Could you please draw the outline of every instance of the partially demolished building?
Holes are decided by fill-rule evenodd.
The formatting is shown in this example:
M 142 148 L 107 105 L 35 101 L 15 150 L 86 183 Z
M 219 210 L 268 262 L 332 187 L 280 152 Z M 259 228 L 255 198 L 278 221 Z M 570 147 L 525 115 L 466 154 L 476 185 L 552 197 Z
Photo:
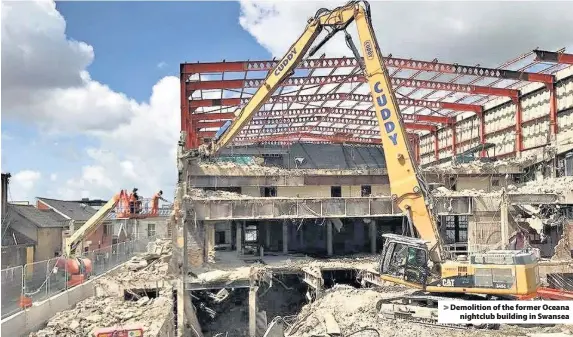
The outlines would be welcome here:
M 330 284 L 362 282 L 381 285 L 376 280 L 376 255 L 382 248 L 381 233 L 404 233 L 406 220 L 393 203 L 376 121 L 363 79 L 352 76 L 356 59 L 323 59 L 303 62 L 297 73 L 285 81 L 282 92 L 272 97 L 234 141 L 214 159 L 190 158 L 186 153 L 211 139 L 219 127 L 234 116 L 233 112 L 249 99 L 275 61 L 181 64 L 182 134 L 179 155 L 179 182 L 175 220 L 179 226 L 184 258 L 180 264 L 184 273 L 186 290 L 190 292 L 197 311 L 215 318 L 217 310 L 204 305 L 224 289 L 246 289 L 241 296 L 250 309 L 244 312 L 250 336 L 259 336 L 272 311 L 257 290 L 261 283 L 288 280 L 289 275 L 297 275 L 308 290 L 305 296 L 313 299 Z M 573 171 L 573 118 L 573 67 L 555 53 L 535 51 L 514 59 L 501 70 L 390 58 L 386 59 L 396 91 L 405 98 L 400 100 L 406 126 L 411 132 L 410 143 L 431 194 L 431 206 L 438 217 L 440 232 L 448 250 L 459 256 L 494 249 L 534 247 L 540 250 L 542 278 L 559 273 L 562 287 L 566 286 L 572 268 L 571 215 Z M 266 312 L 264 320 L 259 317 L 262 311 Z

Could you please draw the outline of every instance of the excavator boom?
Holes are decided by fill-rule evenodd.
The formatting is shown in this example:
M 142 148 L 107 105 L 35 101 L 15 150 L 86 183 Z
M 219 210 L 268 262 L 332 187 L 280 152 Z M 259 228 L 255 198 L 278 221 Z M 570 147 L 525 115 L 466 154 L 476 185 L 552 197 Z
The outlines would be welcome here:
M 396 303 L 420 303 L 423 308 L 430 306 L 436 309 L 438 294 L 452 294 L 456 296 L 527 296 L 535 293 L 539 283 L 537 262 L 531 253 L 515 251 L 492 252 L 475 255 L 468 260 L 454 261 L 446 258 L 435 217 L 431 211 L 431 195 L 427 191 L 412 154 L 397 100 L 391 86 L 390 77 L 386 68 L 372 27 L 369 5 L 367 1 L 352 1 L 333 10 L 321 9 L 309 20 L 304 32 L 267 76 L 263 84 L 239 113 L 234 121 L 220 129 L 211 144 L 203 146 L 199 153 L 206 156 L 213 155 L 232 141 L 266 101 L 277 89 L 282 81 L 291 74 L 309 50 L 310 57 L 337 32 L 344 31 L 347 43 L 358 62 L 369 85 L 381 136 L 390 184 L 391 197 L 407 218 L 410 225 L 410 236 L 391 234 L 384 234 L 384 244 L 378 272 L 381 279 L 418 289 L 424 294 L 383 300 L 379 304 L 380 308 L 395 315 L 406 312 L 415 313 L 408 317 L 418 317 L 418 306 L 395 307 Z M 351 22 L 356 22 L 363 58 L 359 53 L 346 29 Z M 322 30 L 327 27 L 331 29 L 324 39 L 311 49 L 311 45 Z M 422 321 L 435 321 L 435 312 Z
M 102 224 L 110 213 L 114 210 L 117 204 L 120 199 L 119 193 L 112 198 L 103 206 L 89 219 L 78 229 L 68 238 L 66 238 L 65 243 L 65 252 L 66 256 L 70 257 L 74 255 L 77 247 L 85 238 Z
M 420 238 L 426 241 L 429 247 L 431 260 L 439 263 L 442 259 L 442 247 L 435 220 L 432 216 L 426 203 L 427 194 L 412 159 L 412 154 L 395 95 L 392 90 L 389 74 L 384 64 L 371 22 L 369 4 L 364 1 L 352 1 L 347 4 L 331 11 L 324 9 L 319 10 L 313 18 L 309 20 L 305 30 L 299 38 L 289 49 L 286 54 L 269 73 L 263 84 L 239 113 L 234 121 L 220 130 L 209 152 L 214 155 L 231 141 L 253 117 L 270 96 L 276 91 L 282 81 L 292 74 L 324 27 L 329 27 L 331 30 L 324 40 L 310 50 L 311 55 L 339 31 L 344 31 L 351 22 L 356 22 L 364 58 L 361 58 L 348 33 L 346 33 L 346 40 L 362 68 L 371 90 L 385 155 L 391 188 L 392 197 L 414 226 Z

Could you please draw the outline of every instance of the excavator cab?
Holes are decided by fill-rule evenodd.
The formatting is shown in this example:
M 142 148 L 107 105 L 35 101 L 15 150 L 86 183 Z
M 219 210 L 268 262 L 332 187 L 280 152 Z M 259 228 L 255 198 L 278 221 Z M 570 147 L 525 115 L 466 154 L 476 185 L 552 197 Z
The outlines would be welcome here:
M 401 284 L 409 285 L 416 288 L 425 288 L 430 274 L 430 270 L 428 264 L 429 253 L 427 247 L 426 242 L 420 239 L 393 234 L 382 234 L 384 242 L 382 254 L 379 261 L 378 271 L 383 279 L 393 282 Z

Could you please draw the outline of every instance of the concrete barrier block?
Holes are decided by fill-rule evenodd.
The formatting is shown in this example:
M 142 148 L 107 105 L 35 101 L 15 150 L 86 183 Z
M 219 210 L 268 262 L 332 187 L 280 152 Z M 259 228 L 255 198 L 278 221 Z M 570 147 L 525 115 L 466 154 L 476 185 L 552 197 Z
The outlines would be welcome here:
M 26 325 L 26 311 L 21 311 L 17 313 L 2 320 L 1 325 L 1 337 L 10 337 L 19 336 L 22 332 L 23 329 Z

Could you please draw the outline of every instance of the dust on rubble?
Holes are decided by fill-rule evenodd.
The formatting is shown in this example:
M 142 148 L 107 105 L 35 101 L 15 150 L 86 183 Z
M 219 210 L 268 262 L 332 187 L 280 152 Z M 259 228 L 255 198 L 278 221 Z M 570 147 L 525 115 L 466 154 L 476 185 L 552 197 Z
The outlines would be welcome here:
M 159 239 L 148 246 L 148 251 L 135 257 L 107 275 L 94 280 L 94 284 L 103 294 L 88 298 L 76 304 L 74 308 L 57 313 L 49 320 L 45 328 L 29 334 L 29 337 L 68 337 L 91 336 L 94 329 L 114 326 L 139 325 L 143 328 L 146 336 L 153 336 L 157 335 L 171 311 L 172 305 L 172 295 L 170 287 L 159 288 L 159 292 L 155 298 L 135 294 L 135 300 L 124 300 L 123 289 L 127 289 L 131 286 L 156 281 L 165 281 L 172 277 L 168 271 L 168 266 L 172 251 L 170 240 Z
M 376 308 L 376 304 L 380 299 L 397 296 L 411 292 L 411 290 L 398 286 L 389 286 L 378 288 L 364 288 L 358 289 L 345 285 L 337 285 L 333 288 L 326 290 L 324 295 L 316 301 L 305 305 L 297 316 L 294 322 L 285 335 L 291 337 L 326 336 L 326 328 L 324 322 L 324 316 L 330 314 L 334 316 L 343 336 L 348 336 L 365 328 L 374 328 L 379 334 L 365 332 L 360 336 L 389 336 L 427 337 L 460 336 L 468 337 L 479 336 L 497 337 L 514 336 L 525 336 L 534 332 L 562 332 L 571 333 L 571 327 L 560 325 L 552 327 L 531 327 L 527 328 L 512 326 L 502 326 L 500 330 L 455 330 L 439 327 L 435 327 L 394 319 L 379 317 Z

